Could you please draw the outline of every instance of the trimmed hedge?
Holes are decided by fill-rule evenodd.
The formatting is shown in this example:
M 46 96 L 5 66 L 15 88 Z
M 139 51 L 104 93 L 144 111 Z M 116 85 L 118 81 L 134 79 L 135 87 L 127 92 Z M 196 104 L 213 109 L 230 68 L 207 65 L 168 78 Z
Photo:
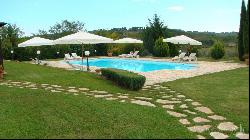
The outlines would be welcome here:
M 138 90 L 142 88 L 146 80 L 146 78 L 144 76 L 131 72 L 123 70 L 107 68 L 108 69 L 101 69 L 102 76 L 106 77 L 106 78 L 115 82 L 120 86 L 131 90 Z

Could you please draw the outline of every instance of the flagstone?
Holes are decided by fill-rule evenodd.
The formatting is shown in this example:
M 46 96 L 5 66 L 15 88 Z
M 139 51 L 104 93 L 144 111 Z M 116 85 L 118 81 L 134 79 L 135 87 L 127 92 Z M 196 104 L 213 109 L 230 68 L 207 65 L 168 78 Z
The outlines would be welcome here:
M 197 123 L 212 122 L 210 120 L 200 117 L 196 117 L 192 120 Z
M 192 132 L 202 133 L 203 132 L 208 130 L 212 127 L 209 125 L 203 125 L 199 126 L 196 126 L 188 127 L 188 130 Z
M 135 99 L 148 100 L 152 100 L 152 98 L 142 97 L 135 97 Z
M 114 96 L 110 94 L 106 94 L 108 95 L 94 95 L 95 98 L 101 98 Z
M 173 110 L 174 109 L 174 105 L 163 105 L 162 107 L 166 109 L 172 109 Z
M 240 139 L 249 139 L 249 134 L 241 133 L 243 132 L 238 132 L 237 134 L 236 132 L 236 137 Z
M 227 139 L 228 137 L 229 136 L 219 132 L 211 132 L 210 134 L 213 138 L 218 139 Z
M 187 115 L 176 112 L 172 111 L 167 111 L 168 114 L 172 116 L 180 118 L 181 117 L 186 117 Z
M 194 106 L 200 106 L 202 105 L 198 102 L 192 102 L 191 104 Z
M 201 135 L 197 135 L 197 138 L 200 139 L 207 139 L 205 137 Z
M 210 116 L 207 117 L 210 118 L 214 120 L 225 120 L 227 119 L 222 116 L 214 115 Z
M 194 112 L 193 112 L 189 110 L 184 110 L 182 111 L 186 112 L 190 114 L 193 114 L 194 115 L 198 113 Z
M 187 125 L 192 124 L 186 119 L 180 119 L 179 122 L 184 125 Z
M 238 127 L 231 122 L 223 122 L 221 123 L 216 127 L 220 130 L 227 131 L 234 131 L 238 129 Z
M 183 109 L 185 109 L 189 107 L 185 104 L 184 104 L 179 107 Z
M 190 102 L 194 101 L 191 99 L 186 99 L 185 101 Z
M 157 99 L 156 102 L 162 104 L 172 104 L 181 103 L 181 101 L 171 101 L 167 100 Z
M 212 110 L 206 107 L 198 107 L 194 108 L 194 109 L 207 114 L 213 114 L 213 112 L 211 111 Z
M 69 89 L 68 92 L 75 93 L 79 91 L 74 89 Z
M 140 100 L 135 100 L 130 102 L 136 104 L 146 106 L 157 107 L 155 105 L 149 102 Z

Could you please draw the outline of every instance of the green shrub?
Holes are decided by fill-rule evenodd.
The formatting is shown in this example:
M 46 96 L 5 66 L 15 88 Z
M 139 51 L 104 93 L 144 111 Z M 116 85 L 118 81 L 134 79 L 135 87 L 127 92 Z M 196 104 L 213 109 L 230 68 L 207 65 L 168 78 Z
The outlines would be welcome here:
M 212 46 L 211 50 L 211 54 L 212 58 L 217 59 L 221 59 L 225 54 L 224 44 L 222 42 L 218 41 L 217 40 L 213 46 Z
M 168 43 L 169 49 L 169 55 L 170 57 L 174 57 L 179 55 L 179 47 L 177 45 L 170 43 Z
M 169 48 L 168 44 L 163 42 L 163 38 L 158 38 L 160 39 L 156 40 L 154 48 L 153 47 L 154 56 L 161 57 L 165 57 L 169 55 Z
M 106 77 L 108 79 L 113 81 L 119 85 L 119 86 L 132 90 L 138 90 L 142 88 L 146 80 L 146 78 L 144 76 L 131 72 L 123 70 L 113 69 L 109 68 L 107 69 L 101 69 L 102 76 Z

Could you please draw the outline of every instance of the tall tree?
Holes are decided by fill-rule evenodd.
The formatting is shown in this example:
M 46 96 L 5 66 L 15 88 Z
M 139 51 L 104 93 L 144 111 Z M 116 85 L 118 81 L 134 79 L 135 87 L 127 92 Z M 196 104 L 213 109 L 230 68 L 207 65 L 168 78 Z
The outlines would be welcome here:
M 240 25 L 239 33 L 238 38 L 238 48 L 239 58 L 242 62 L 244 60 L 243 57 L 245 50 L 244 52 L 245 46 L 245 34 L 244 30 L 245 32 L 246 14 L 246 8 L 244 0 L 242 0 L 241 12 Z
M 78 32 L 84 30 L 84 23 L 83 23 L 79 21 L 73 21 L 71 22 L 67 20 L 64 20 L 60 23 L 56 23 L 55 25 L 51 26 L 49 30 L 47 31 L 43 30 L 39 30 L 38 33 L 39 34 L 32 34 L 35 36 L 39 36 L 44 37 L 50 39 L 56 39 L 70 34 Z
M 2 48 L 12 48 L 12 49 L 16 47 L 17 47 L 18 41 L 18 39 L 23 33 L 15 24 L 11 25 L 13 24 L 9 24 L 1 28 L 0 33 L 0 65 L 3 65 L 3 59 Z
M 245 54 L 249 54 L 249 0 L 248 1 L 247 7 L 246 18 L 245 23 L 246 21 L 245 26 L 245 31 L 244 29 L 245 33 Z
M 166 32 L 167 28 L 168 27 L 163 25 L 165 24 L 162 22 L 157 14 L 156 13 L 151 21 L 151 19 L 147 19 L 149 20 L 149 27 L 148 25 L 144 31 L 144 35 L 143 39 L 145 48 L 148 49 L 149 52 L 153 53 L 153 47 L 155 43 L 156 40 L 162 37 L 165 37 L 164 33 Z

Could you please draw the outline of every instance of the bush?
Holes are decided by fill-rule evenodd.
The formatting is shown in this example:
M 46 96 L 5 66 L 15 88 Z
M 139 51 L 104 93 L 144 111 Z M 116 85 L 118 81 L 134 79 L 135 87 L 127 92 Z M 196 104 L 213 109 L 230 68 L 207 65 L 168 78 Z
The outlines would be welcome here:
M 158 38 L 160 39 L 156 40 L 154 48 L 153 47 L 154 56 L 161 57 L 165 57 L 169 55 L 169 46 L 167 45 L 168 44 L 163 42 L 163 38 Z
M 109 69 L 101 69 L 102 76 L 106 77 L 106 78 L 115 82 L 120 86 L 131 90 L 138 90 L 142 88 L 146 80 L 146 78 L 144 76 L 131 72 L 123 70 L 113 69 L 107 68 Z
M 169 55 L 170 57 L 174 57 L 179 55 L 179 49 L 177 48 L 180 48 L 176 45 L 171 43 L 168 43 L 169 49 Z
M 212 58 L 217 59 L 221 59 L 225 54 L 224 44 L 222 42 L 216 41 L 214 45 L 212 46 L 211 50 L 211 54 Z

